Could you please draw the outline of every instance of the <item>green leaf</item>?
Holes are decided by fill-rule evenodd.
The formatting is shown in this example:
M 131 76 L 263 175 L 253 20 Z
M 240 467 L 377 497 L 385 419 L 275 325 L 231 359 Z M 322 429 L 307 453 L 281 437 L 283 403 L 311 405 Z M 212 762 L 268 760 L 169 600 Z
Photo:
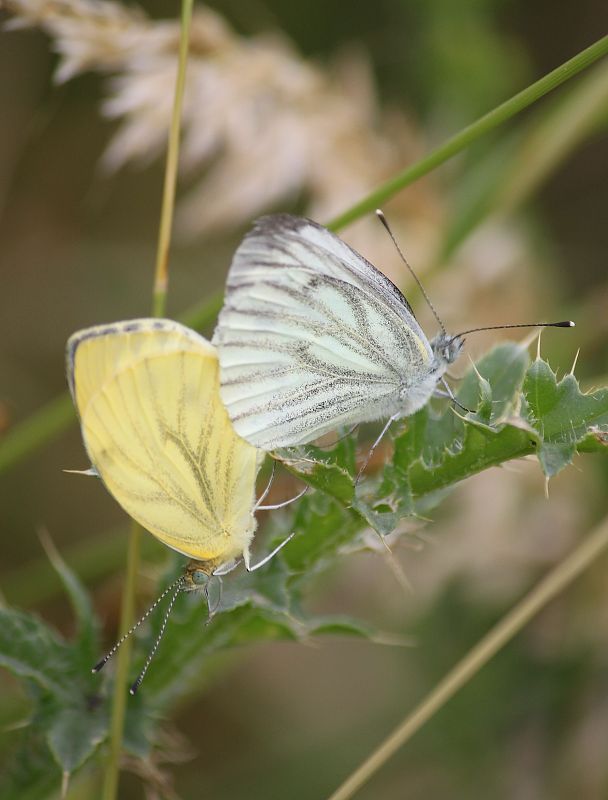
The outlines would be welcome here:
M 292 530 L 296 531 L 296 535 L 283 552 L 283 557 L 290 569 L 297 573 L 308 573 L 322 568 L 332 562 L 342 546 L 350 541 L 363 528 L 363 521 L 357 513 L 341 504 L 332 497 L 320 494 L 315 494 L 303 498 L 298 504 L 292 524 Z
M 273 455 L 293 474 L 312 487 L 332 496 L 343 503 L 348 504 L 354 498 L 354 477 L 356 466 L 356 439 L 348 434 L 344 437 L 344 431 L 338 431 L 339 440 L 333 447 L 325 449 L 311 445 L 277 450 Z
M 581 394 L 574 376 L 568 375 L 558 383 L 555 375 L 545 361 L 537 360 L 530 364 L 527 351 L 518 344 L 502 344 L 490 351 L 464 378 L 457 396 L 460 403 L 476 411 L 462 418 L 458 411 L 448 407 L 441 413 L 428 406 L 406 421 L 406 430 L 396 437 L 393 461 L 385 466 L 381 486 L 370 484 L 376 493 L 375 505 L 371 512 L 358 502 L 355 506 L 375 529 L 386 536 L 402 516 L 424 513 L 458 482 L 491 466 L 536 452 L 545 475 L 550 477 L 569 464 L 580 445 L 589 450 L 603 450 L 608 426 L 608 390 L 603 389 L 591 394 Z M 377 507 L 387 512 L 378 515 Z
M 145 704 L 157 708 L 164 708 L 178 697 L 182 697 L 201 683 L 209 657 L 218 651 L 253 641 L 282 638 L 297 639 L 299 635 L 293 623 L 285 613 L 257 607 L 254 601 L 249 601 L 245 598 L 242 604 L 225 612 L 218 612 L 207 625 L 207 611 L 204 598 L 199 595 L 188 599 L 188 608 L 171 620 L 159 651 L 159 656 L 152 664 L 141 691 Z M 151 643 L 149 638 L 145 647 L 140 648 L 140 663 L 134 666 L 133 676 L 135 676 Z
M 308 633 L 311 636 L 325 635 L 361 638 L 378 644 L 394 646 L 411 646 L 411 641 L 404 637 L 379 631 L 361 621 L 344 615 L 320 618 L 309 622 Z
M 555 374 L 546 362 L 537 359 L 528 370 L 524 386 L 524 393 L 526 401 L 526 419 L 537 434 L 538 440 L 537 454 L 543 470 L 550 478 L 571 462 L 580 444 L 593 438 L 600 444 L 602 436 L 608 429 L 608 389 L 603 389 L 587 394 L 581 393 L 576 378 L 570 373 L 558 382 Z
M 88 594 L 76 575 L 63 560 L 47 533 L 41 534 L 41 540 L 51 564 L 57 573 L 71 602 L 77 621 L 77 644 L 75 651 L 79 656 L 79 662 L 84 669 L 95 661 L 98 645 L 98 626 Z
M 70 648 L 43 622 L 30 614 L 10 609 L 0 609 L 0 664 L 17 676 L 31 680 L 51 694 L 66 701 L 70 696 L 72 689 L 70 678 L 72 663 Z
M 491 403 L 491 412 L 487 421 L 490 424 L 498 424 L 508 418 L 518 408 L 519 396 L 530 359 L 527 349 L 516 343 L 504 343 L 496 346 L 468 371 L 457 394 L 458 399 L 463 405 L 474 408 L 478 401 L 481 407 L 477 407 L 477 415 L 481 413 L 484 418 L 488 413 L 487 403 Z
M 11 755 L 10 763 L 6 772 L 0 780 L 0 797 L 10 800 L 46 800 L 50 797 L 56 798 L 61 779 L 61 775 L 47 745 L 43 732 L 31 726 L 18 732 L 15 737 L 16 746 Z
M 70 773 L 80 766 L 106 737 L 108 720 L 107 706 L 91 690 L 90 662 L 83 666 L 82 641 L 67 644 L 43 622 L 30 614 L 8 609 L 0 609 L 0 664 L 28 682 L 33 703 L 31 724 L 37 735 L 44 736 L 53 757 L 63 773 Z M 30 747 L 26 738 L 25 746 Z
M 189 685 L 198 680 L 210 655 L 218 651 L 252 641 L 271 639 L 305 639 L 321 633 L 338 632 L 345 634 L 349 631 L 359 637 L 384 639 L 375 628 L 344 617 L 321 617 L 307 618 L 297 607 L 297 595 L 292 582 L 306 576 L 294 573 L 286 556 L 296 539 L 293 539 L 281 554 L 258 572 L 251 573 L 234 571 L 222 579 L 221 606 L 209 622 L 205 597 L 202 592 L 189 593 L 186 597 L 180 597 L 161 646 L 162 654 L 152 667 L 144 685 L 146 701 L 163 706 L 171 699 L 184 692 Z M 140 640 L 140 660 L 144 657 L 155 637 L 163 616 L 161 609 L 153 621 L 147 636 Z
M 107 735 L 108 723 L 108 715 L 105 708 L 92 706 L 88 708 L 62 708 L 57 714 L 50 728 L 48 735 L 48 741 L 51 752 L 62 771 L 71 774 L 83 764 L 94 752 L 100 743 L 104 741 Z

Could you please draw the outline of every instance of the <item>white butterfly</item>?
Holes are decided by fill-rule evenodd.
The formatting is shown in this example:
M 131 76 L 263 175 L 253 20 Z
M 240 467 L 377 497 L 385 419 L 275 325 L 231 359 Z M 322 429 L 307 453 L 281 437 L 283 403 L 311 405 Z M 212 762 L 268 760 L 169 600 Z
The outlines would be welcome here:
M 383 274 L 331 232 L 308 219 L 282 214 L 260 218 L 236 251 L 228 277 L 225 302 L 213 340 L 219 351 L 221 376 L 221 396 L 237 432 L 250 443 L 265 450 L 307 443 L 340 425 L 349 425 L 386 418 L 394 419 L 415 413 L 429 400 L 442 376 L 461 351 L 463 339 L 443 332 L 429 342 L 415 318 L 412 309 L 398 288 Z

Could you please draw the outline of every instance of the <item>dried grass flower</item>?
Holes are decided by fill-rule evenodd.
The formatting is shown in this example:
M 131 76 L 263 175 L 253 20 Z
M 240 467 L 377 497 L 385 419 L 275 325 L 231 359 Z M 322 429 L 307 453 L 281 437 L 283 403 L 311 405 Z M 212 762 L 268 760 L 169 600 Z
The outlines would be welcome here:
M 361 53 L 351 53 L 326 70 L 302 58 L 283 34 L 238 36 L 217 12 L 199 6 L 193 17 L 183 118 L 182 173 L 191 178 L 189 191 L 181 200 L 178 217 L 178 230 L 187 237 L 244 223 L 264 211 L 301 197 L 310 215 L 324 220 L 347 206 L 420 152 L 415 133 L 402 116 L 384 114 L 378 106 L 368 64 Z M 5 0 L 12 17 L 9 27 L 37 26 L 49 34 L 60 59 L 54 79 L 62 83 L 88 70 L 107 74 L 104 115 L 121 123 L 103 155 L 104 166 L 113 171 L 131 163 L 147 164 L 163 152 L 170 117 L 179 38 L 179 21 L 152 21 L 142 11 L 105 0 Z M 428 196 L 420 207 L 428 208 Z M 424 188 L 415 193 L 424 197 Z

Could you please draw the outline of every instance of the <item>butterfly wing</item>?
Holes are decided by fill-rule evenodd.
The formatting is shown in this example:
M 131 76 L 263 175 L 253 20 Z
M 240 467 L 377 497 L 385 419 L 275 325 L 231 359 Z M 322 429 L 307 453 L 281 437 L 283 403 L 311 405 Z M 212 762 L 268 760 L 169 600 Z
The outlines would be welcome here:
M 387 417 L 402 410 L 405 415 L 416 409 L 403 400 L 411 386 L 422 398 L 415 407 L 420 407 L 432 391 L 436 380 L 429 377 L 433 355 L 428 342 L 402 293 L 378 270 L 328 230 L 307 219 L 282 214 L 259 219 L 235 253 L 228 278 L 226 298 L 213 339 L 220 353 L 222 398 L 238 433 L 256 446 L 266 449 L 305 443 L 342 424 L 351 424 Z
M 256 474 L 259 466 L 258 451 L 235 434 L 219 395 L 219 369 L 216 348 L 194 332 L 172 321 L 144 319 L 95 327 L 74 334 L 67 343 L 67 377 L 81 423 L 84 442 L 92 464 L 114 498 L 136 520 L 166 545 L 194 559 L 222 563 L 246 552 L 255 528 L 253 510 Z

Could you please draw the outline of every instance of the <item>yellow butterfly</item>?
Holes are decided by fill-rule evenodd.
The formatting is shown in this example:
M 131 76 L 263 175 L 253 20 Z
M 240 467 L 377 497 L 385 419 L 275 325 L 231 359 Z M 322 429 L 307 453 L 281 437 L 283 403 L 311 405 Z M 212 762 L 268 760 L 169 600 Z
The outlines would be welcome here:
M 122 508 L 163 543 L 192 559 L 179 579 L 161 595 L 175 589 L 168 611 L 180 592 L 207 586 L 208 576 L 225 574 L 242 558 L 248 571 L 266 563 L 276 550 L 252 568 L 249 549 L 256 527 L 255 482 L 264 454 L 236 434 L 220 398 L 218 358 L 216 348 L 195 332 L 173 321 L 160 319 L 140 319 L 87 328 L 72 335 L 67 344 L 67 372 L 70 389 L 80 420 L 84 442 L 93 469 Z M 100 670 L 124 638 L 93 671 Z

